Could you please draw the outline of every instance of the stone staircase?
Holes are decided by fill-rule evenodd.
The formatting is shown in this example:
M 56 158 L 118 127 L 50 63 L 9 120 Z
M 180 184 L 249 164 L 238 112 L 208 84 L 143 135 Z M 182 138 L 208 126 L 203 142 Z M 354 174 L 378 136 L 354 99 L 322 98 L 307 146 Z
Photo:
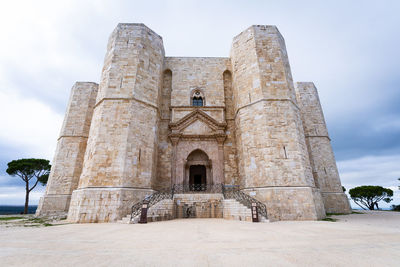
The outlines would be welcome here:
M 147 221 L 149 222 L 162 221 L 174 219 L 174 201 L 171 199 L 163 199 L 149 208 L 147 214 Z M 138 223 L 141 214 L 140 213 L 134 217 L 132 221 L 131 220 L 131 214 L 129 214 L 122 218 L 121 220 L 117 221 L 117 223 Z
M 225 199 L 222 194 L 193 194 L 177 194 L 173 196 L 173 199 L 163 199 L 156 203 L 148 209 L 148 214 L 147 216 L 148 222 L 152 222 L 169 220 L 177 218 L 185 218 L 189 217 L 194 218 L 223 218 L 229 220 L 235 220 L 252 222 L 251 208 L 247 207 L 235 199 Z M 131 214 L 129 214 L 117 222 L 120 223 L 138 223 L 140 216 L 140 212 L 131 221 Z M 269 222 L 269 220 L 259 213 L 259 222 Z M 189 207 L 193 208 L 190 212 L 186 212 Z
M 223 217 L 224 219 L 233 220 L 245 221 L 252 222 L 252 216 L 251 209 L 242 204 L 236 200 L 234 199 L 224 199 L 223 202 Z M 262 222 L 269 222 L 269 220 L 260 214 L 259 215 L 259 221 Z

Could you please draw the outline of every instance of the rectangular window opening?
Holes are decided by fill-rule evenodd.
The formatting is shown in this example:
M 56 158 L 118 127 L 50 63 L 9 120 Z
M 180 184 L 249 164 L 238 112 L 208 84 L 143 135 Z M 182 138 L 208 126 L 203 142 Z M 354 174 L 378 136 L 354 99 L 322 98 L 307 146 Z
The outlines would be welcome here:
M 286 148 L 284 145 L 283 147 L 285 159 L 288 159 L 287 155 Z

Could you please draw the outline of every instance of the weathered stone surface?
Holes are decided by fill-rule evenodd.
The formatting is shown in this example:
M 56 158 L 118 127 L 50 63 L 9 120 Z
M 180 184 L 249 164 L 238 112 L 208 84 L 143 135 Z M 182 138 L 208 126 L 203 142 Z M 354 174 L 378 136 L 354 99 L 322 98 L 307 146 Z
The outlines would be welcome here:
M 142 24 L 119 24 L 111 36 L 109 42 L 95 109 L 91 126 L 84 163 L 79 185 L 79 193 L 72 195 L 71 206 L 78 214 L 70 213 L 69 220 L 83 222 L 92 222 L 93 218 L 101 218 L 97 221 L 121 219 L 120 209 L 128 209 L 128 206 L 119 207 L 126 199 L 136 199 L 128 194 L 119 194 L 120 190 L 132 188 L 146 192 L 150 191 L 156 178 L 158 139 L 157 129 L 159 118 L 158 100 L 161 87 L 161 78 L 164 56 L 164 51 L 161 37 L 156 34 Z M 91 201 L 87 198 L 93 187 L 100 187 L 108 192 L 108 198 L 112 199 L 114 193 L 118 204 L 108 204 L 102 200 L 106 206 L 100 209 L 95 201 L 87 205 L 82 206 L 85 201 Z M 111 205 L 109 208 L 116 214 L 107 215 L 107 205 Z M 84 190 L 89 190 L 86 194 Z M 101 197 L 98 193 L 96 197 Z
M 177 194 L 174 196 L 175 210 L 175 218 L 223 218 L 223 194 L 202 194 Z
M 68 219 L 73 222 L 101 222 L 116 221 L 129 214 L 131 206 L 156 190 L 169 190 L 174 184 L 196 185 L 200 183 L 237 185 L 266 204 L 270 220 L 315 220 L 325 216 L 325 209 L 330 212 L 343 212 L 349 208 L 343 193 L 333 154 L 315 87 L 306 84 L 298 87 L 297 100 L 284 41 L 276 26 L 252 26 L 234 38 L 230 58 L 165 57 L 162 38 L 142 24 L 119 24 L 110 37 L 97 96 L 93 92 L 87 95 L 71 94 L 72 101 L 66 115 L 46 194 L 41 201 L 40 210 L 69 211 Z M 223 202 L 210 194 L 203 193 L 191 198 L 202 198 L 193 200 L 182 197 L 182 203 L 193 203 L 198 217 L 223 217 Z M 173 214 L 169 205 L 153 206 L 154 220 L 183 216 L 183 208 L 175 202 Z M 249 221 L 248 213 L 231 214 L 228 208 L 226 218 L 242 218 Z
M 72 191 L 77 188 L 82 169 L 83 160 L 86 148 L 87 139 L 89 134 L 90 124 L 92 118 L 93 110 L 98 90 L 98 84 L 89 82 L 78 82 L 72 87 L 70 97 L 61 131 L 52 165 L 52 167 L 45 195 L 41 199 L 36 214 L 39 215 L 48 215 L 53 213 L 68 212 Z
M 316 86 L 311 82 L 296 83 L 296 94 L 301 112 L 301 117 L 303 121 L 304 131 L 311 165 L 316 186 L 320 189 L 325 207 L 326 212 L 331 213 L 350 213 L 351 211 L 348 199 L 343 192 L 330 140 Z
M 115 222 L 131 212 L 132 203 L 136 203 L 154 192 L 153 190 L 125 188 L 107 188 L 88 188 L 78 189 L 73 192 L 67 219 L 70 222 L 77 222 L 81 223 L 90 222 Z
M 324 209 L 316 208 L 314 202 L 320 200 L 319 190 L 311 194 L 315 186 L 312 176 L 299 108 L 296 103 L 294 87 L 288 62 L 286 50 L 283 39 L 275 26 L 252 26 L 234 38 L 231 54 L 234 77 L 234 105 L 236 112 L 236 139 L 238 150 L 239 175 L 245 188 L 258 188 L 258 198 L 266 203 L 268 208 L 273 209 L 272 216 L 278 219 L 313 219 L 322 218 L 325 214 Z M 304 204 L 304 209 L 297 210 L 300 203 Z M 302 211 L 302 218 L 295 214 Z M 292 192 L 290 199 L 287 192 Z M 303 201 L 307 198 L 308 204 Z

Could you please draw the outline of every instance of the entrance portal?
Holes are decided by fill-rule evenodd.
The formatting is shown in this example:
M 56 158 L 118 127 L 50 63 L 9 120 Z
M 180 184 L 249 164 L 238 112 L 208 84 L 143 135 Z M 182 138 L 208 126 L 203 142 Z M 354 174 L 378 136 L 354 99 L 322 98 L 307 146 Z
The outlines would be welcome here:
M 206 190 L 206 167 L 203 165 L 192 165 L 190 166 L 189 175 L 189 186 L 191 191 L 202 191 Z

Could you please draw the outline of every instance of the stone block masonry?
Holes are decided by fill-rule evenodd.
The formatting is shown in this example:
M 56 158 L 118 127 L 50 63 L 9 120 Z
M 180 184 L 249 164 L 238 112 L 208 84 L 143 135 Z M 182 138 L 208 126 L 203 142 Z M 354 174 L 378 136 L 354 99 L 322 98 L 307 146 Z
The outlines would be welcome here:
M 82 172 L 78 189 L 73 195 L 68 219 L 74 222 L 113 221 L 122 217 L 129 209 L 132 204 L 141 199 L 148 193 L 152 191 L 152 184 L 156 177 L 157 155 L 158 122 L 159 118 L 158 99 L 161 86 L 161 78 L 164 56 L 164 51 L 161 37 L 157 35 L 145 26 L 141 24 L 119 24 L 110 38 L 94 113 Z
M 316 220 L 324 217 L 326 212 L 349 213 L 348 199 L 343 193 L 333 153 L 315 86 L 311 83 L 298 83 L 295 91 L 284 40 L 275 26 L 253 25 L 233 39 L 230 57 L 165 57 L 162 38 L 143 24 L 118 24 L 109 39 L 99 86 L 94 83 L 78 83 L 74 85 L 57 148 L 47 188 L 37 211 L 38 215 L 68 211 L 68 220 L 72 222 L 113 222 L 129 215 L 131 206 L 158 190 L 168 190 L 176 184 L 195 189 L 193 198 L 202 197 L 201 201 L 196 201 L 196 217 L 223 217 L 222 198 L 217 201 L 209 194 L 202 192 L 197 197 L 195 191 L 216 184 L 234 185 L 266 205 L 269 220 Z M 248 214 L 235 214 L 228 215 L 248 219 Z M 174 203 L 180 207 L 173 212 L 183 212 L 184 208 Z M 191 201 L 182 198 L 180 203 L 187 204 Z
M 315 188 L 307 151 L 299 108 L 296 102 L 293 82 L 283 39 L 276 27 L 272 26 L 253 26 L 234 38 L 231 54 L 234 76 L 234 105 L 236 112 L 236 139 L 238 148 L 239 170 L 239 175 L 243 180 L 243 184 L 246 189 L 254 189 L 257 198 L 262 199 L 272 211 L 269 215 L 270 220 L 301 219 L 319 219 L 325 216 L 323 205 L 316 205 L 315 201 L 321 200 L 320 192 Z
M 82 169 L 83 160 L 86 148 L 92 116 L 98 90 L 98 84 L 89 82 L 78 82 L 72 87 L 70 97 L 66 113 L 58 141 L 50 175 L 46 189 L 45 196 L 40 199 L 36 215 L 48 215 L 56 213 L 66 213 L 68 211 L 73 190 L 77 189 Z
M 350 207 L 349 202 L 342 189 L 340 178 L 330 140 L 318 94 L 316 87 L 312 82 L 300 82 L 296 84 L 296 94 L 300 109 L 303 122 L 305 137 L 316 187 L 320 189 L 322 196 L 326 212 L 331 213 L 350 213 Z

